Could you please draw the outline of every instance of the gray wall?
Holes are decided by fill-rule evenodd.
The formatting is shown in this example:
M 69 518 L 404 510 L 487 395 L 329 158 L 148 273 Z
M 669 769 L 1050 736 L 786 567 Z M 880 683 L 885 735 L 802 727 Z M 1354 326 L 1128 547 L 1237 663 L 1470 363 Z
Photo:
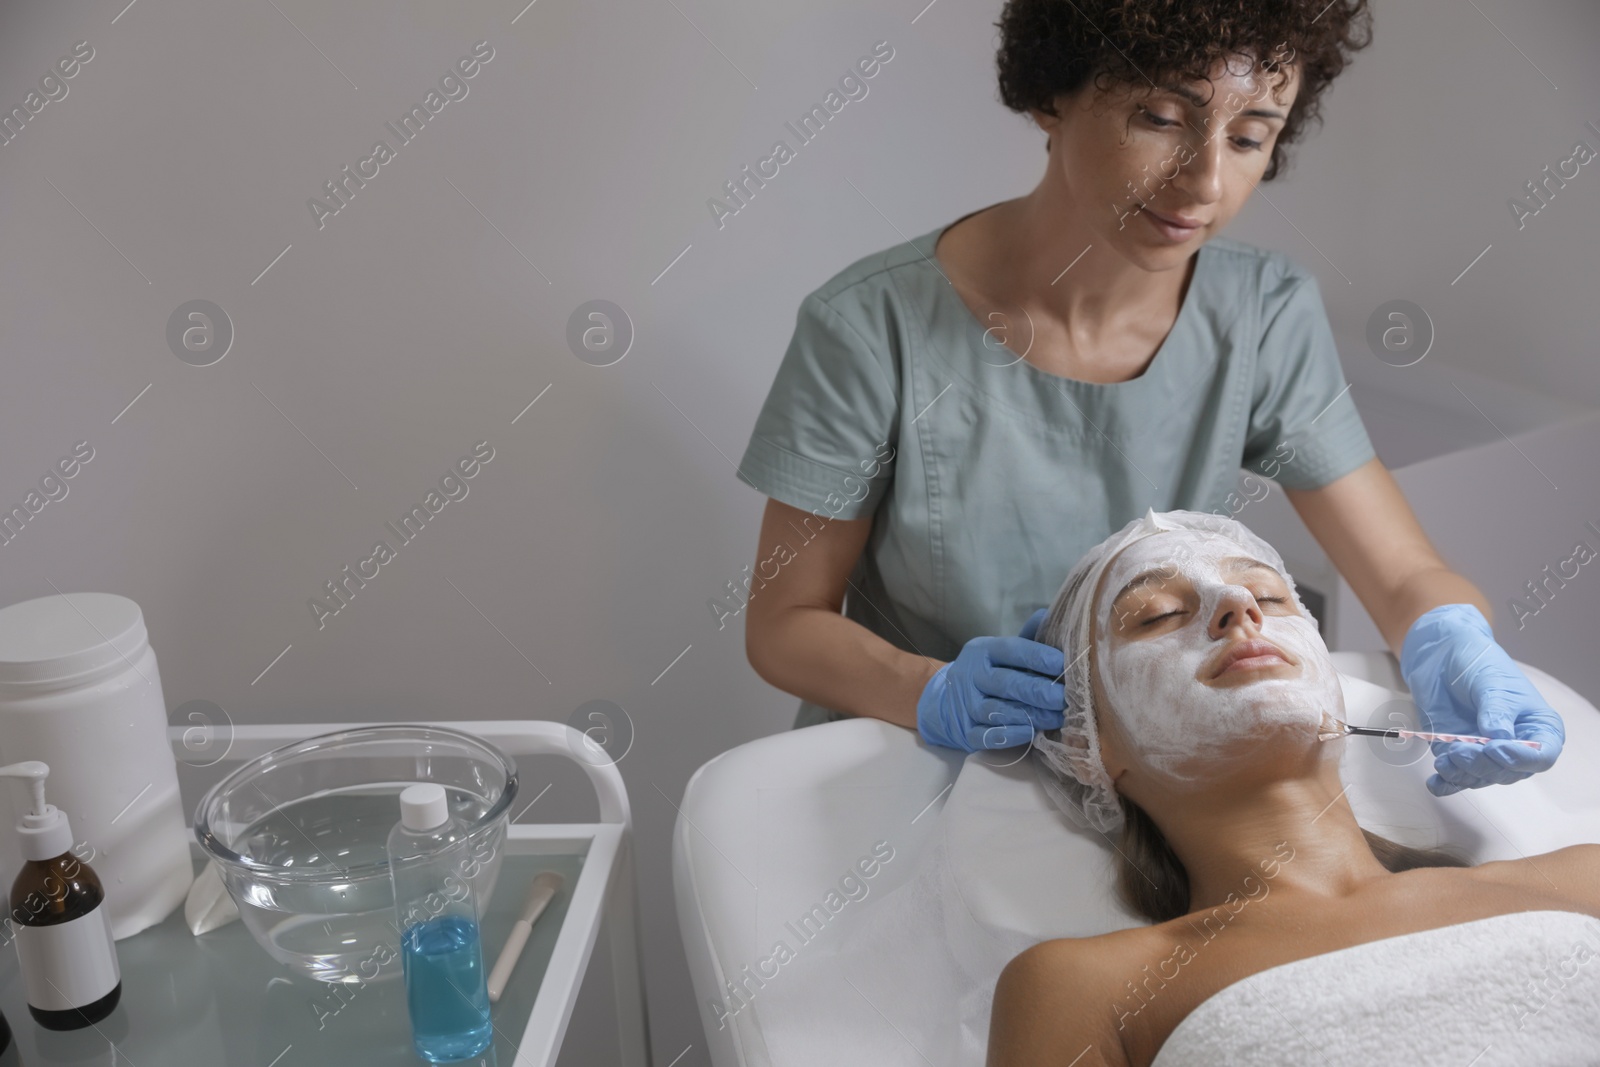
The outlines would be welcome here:
M 1033 187 L 1043 166 L 1042 136 L 996 103 L 992 56 L 999 4 L 600 2 L 410 4 L 39 0 L 0 12 L 0 108 L 15 107 L 79 40 L 95 55 L 1 152 L 3 388 L 0 416 L 0 504 L 10 508 L 79 440 L 95 457 L 0 553 L 0 603 L 73 589 L 119 591 L 142 604 L 160 660 L 168 707 L 210 700 L 236 722 L 531 717 L 564 720 L 590 699 L 625 708 L 636 738 L 621 766 L 635 804 L 649 997 L 657 1062 L 706 1063 L 670 899 L 668 837 L 685 779 L 716 752 L 788 726 L 796 700 L 763 684 L 745 664 L 741 623 L 718 631 L 706 603 L 751 560 L 762 499 L 732 475 L 805 293 L 851 260 Z M 1600 123 L 1600 14 L 1590 0 L 1380 2 L 1376 38 L 1326 102 L 1327 121 L 1281 182 L 1264 186 L 1228 235 L 1286 251 L 1318 275 L 1361 403 L 1436 403 L 1443 415 L 1513 385 L 1524 422 L 1600 404 L 1594 272 L 1600 172 L 1588 165 L 1519 233 L 1506 202 Z M 895 49 L 868 89 L 721 229 L 705 205 L 743 165 L 755 162 L 879 40 Z M 495 458 L 323 628 L 306 606 L 481 439 Z M 320 229 L 306 203 L 356 161 L 479 40 L 495 50 L 467 87 Z M 1368 316 L 1394 297 L 1422 304 L 1438 329 L 1434 351 L 1412 368 L 1379 365 L 1362 342 Z M 199 298 L 223 308 L 235 334 L 225 358 L 204 368 L 179 360 L 166 339 L 173 312 Z M 596 298 L 621 306 L 636 335 L 620 363 L 593 367 L 568 348 L 569 317 Z M 576 771 L 535 763 L 523 769 L 531 792 L 554 783 L 527 819 L 591 818 L 594 808 Z M 609 1062 L 605 987 L 586 991 L 563 1063 Z M 1477 518 L 1539 560 L 1530 517 L 1483 502 Z M 1447 449 L 1435 439 L 1401 445 L 1409 457 Z

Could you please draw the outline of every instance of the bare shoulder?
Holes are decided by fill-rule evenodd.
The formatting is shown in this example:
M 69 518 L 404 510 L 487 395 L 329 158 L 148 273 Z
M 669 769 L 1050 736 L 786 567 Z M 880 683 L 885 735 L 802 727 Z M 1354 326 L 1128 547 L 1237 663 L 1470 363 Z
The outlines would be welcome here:
M 1472 868 L 1477 877 L 1495 884 L 1531 889 L 1568 898 L 1581 910 L 1600 917 L 1600 844 L 1582 843 L 1529 857 L 1484 863 Z
M 1066 1067 L 1126 1067 L 1128 1062 L 1110 1009 L 1116 961 L 1124 956 L 1131 930 L 1088 938 L 1063 938 L 1040 942 L 1016 956 L 1003 969 L 995 989 L 988 1041 L 987 1067 Z

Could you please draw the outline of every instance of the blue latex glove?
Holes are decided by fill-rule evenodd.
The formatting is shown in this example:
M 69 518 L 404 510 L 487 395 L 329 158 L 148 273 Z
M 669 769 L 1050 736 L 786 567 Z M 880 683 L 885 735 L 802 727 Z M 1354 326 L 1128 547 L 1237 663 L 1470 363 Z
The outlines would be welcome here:
M 955 660 L 942 666 L 926 684 L 917 706 L 918 732 L 927 743 L 971 752 L 983 749 L 1000 749 L 1030 743 L 1036 730 L 1060 729 L 1064 721 L 1065 693 L 1062 676 L 1066 667 L 1062 650 L 1032 640 L 1046 611 L 1040 608 L 1016 637 L 977 637 L 967 641 Z
M 1542 749 L 1504 743 L 1432 742 L 1436 773 L 1425 782 L 1431 794 L 1444 797 L 1462 789 L 1517 782 L 1553 765 L 1565 741 L 1563 721 L 1493 637 L 1491 626 L 1476 605 L 1457 603 L 1437 606 L 1415 619 L 1402 643 L 1400 670 L 1431 731 L 1540 741 Z

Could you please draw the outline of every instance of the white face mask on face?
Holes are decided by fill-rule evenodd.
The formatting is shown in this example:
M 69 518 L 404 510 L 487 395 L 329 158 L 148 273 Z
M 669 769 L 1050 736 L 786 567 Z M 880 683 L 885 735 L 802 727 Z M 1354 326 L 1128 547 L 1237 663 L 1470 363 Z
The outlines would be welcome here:
M 1135 756 L 1174 788 L 1193 789 L 1232 765 L 1259 758 L 1251 739 L 1286 730 L 1313 746 L 1325 716 L 1343 717 L 1342 689 L 1315 621 L 1297 611 L 1284 580 L 1222 564 L 1225 558 L 1252 555 L 1233 540 L 1209 532 L 1181 530 L 1147 536 L 1124 549 L 1107 570 L 1096 610 L 1096 656 L 1101 684 Z M 1215 680 L 1211 675 L 1218 658 L 1235 643 L 1255 637 L 1279 648 L 1290 664 L 1233 669 Z M 1132 578 L 1154 567 L 1161 576 L 1141 591 L 1130 592 L 1113 611 L 1113 598 Z M 1221 636 L 1212 636 L 1211 626 L 1226 595 L 1236 611 Z M 1255 597 L 1285 597 L 1286 604 L 1262 604 L 1260 630 L 1246 616 L 1257 602 Z M 1180 613 L 1158 622 L 1151 621 L 1172 610 Z M 1335 757 L 1340 749 L 1327 744 L 1327 755 Z M 1124 633 L 1112 642 L 1120 618 Z

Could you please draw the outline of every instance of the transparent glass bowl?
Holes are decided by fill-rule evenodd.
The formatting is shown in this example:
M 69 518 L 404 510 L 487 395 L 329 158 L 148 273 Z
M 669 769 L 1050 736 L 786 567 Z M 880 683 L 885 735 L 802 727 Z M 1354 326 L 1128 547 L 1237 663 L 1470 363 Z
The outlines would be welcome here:
M 384 725 L 327 733 L 281 747 L 240 766 L 206 793 L 196 811 L 193 831 L 215 865 L 247 928 L 269 954 L 298 972 L 322 981 L 350 983 L 387 979 L 399 973 L 398 942 L 386 850 L 388 833 L 400 818 L 398 792 L 416 782 L 434 782 L 446 788 L 451 812 L 471 828 L 458 864 L 482 915 L 497 878 L 510 808 L 519 787 L 514 762 L 491 743 L 467 733 L 436 726 Z

